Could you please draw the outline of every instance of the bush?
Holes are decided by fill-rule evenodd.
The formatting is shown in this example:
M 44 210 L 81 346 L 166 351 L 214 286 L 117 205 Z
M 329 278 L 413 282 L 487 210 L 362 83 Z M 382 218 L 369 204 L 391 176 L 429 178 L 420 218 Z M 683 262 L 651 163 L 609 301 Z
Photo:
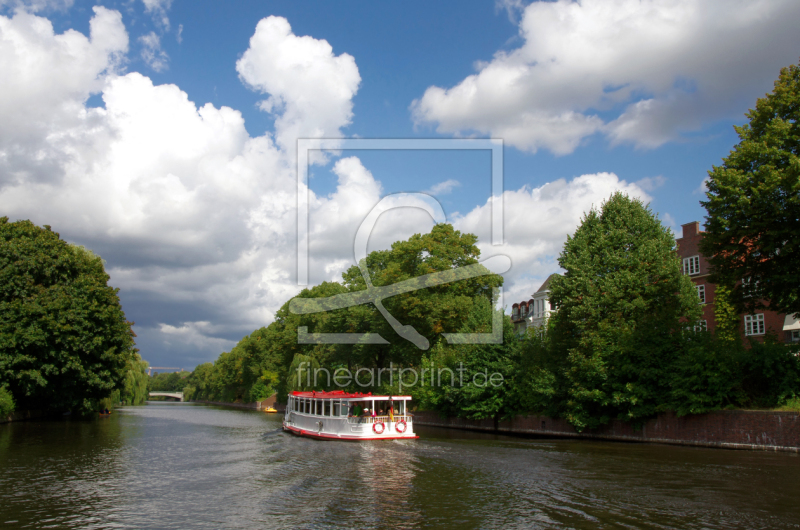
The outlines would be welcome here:
M 797 347 L 781 343 L 774 335 L 767 335 L 763 343 L 754 340 L 750 342 L 750 348 L 743 351 L 741 356 L 742 376 L 742 388 L 747 397 L 744 406 L 756 408 L 771 408 L 779 406 L 800 395 L 800 359 L 797 354 Z

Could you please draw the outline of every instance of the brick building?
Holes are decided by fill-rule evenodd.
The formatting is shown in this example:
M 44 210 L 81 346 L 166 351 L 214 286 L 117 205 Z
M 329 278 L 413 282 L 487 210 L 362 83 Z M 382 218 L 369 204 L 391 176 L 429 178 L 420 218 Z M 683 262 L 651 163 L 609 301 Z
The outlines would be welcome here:
M 716 323 L 714 310 L 715 306 L 715 285 L 708 281 L 710 267 L 705 257 L 700 253 L 699 245 L 704 233 L 699 229 L 699 222 L 694 222 L 682 225 L 682 237 L 677 240 L 678 253 L 682 260 L 684 274 L 688 274 L 693 281 L 703 304 L 703 315 L 697 327 L 714 331 Z M 747 314 L 740 315 L 740 327 L 742 335 L 749 338 L 763 339 L 767 332 L 776 333 L 779 337 L 788 342 L 800 341 L 800 322 L 789 315 L 767 310 L 762 310 L 751 315 Z

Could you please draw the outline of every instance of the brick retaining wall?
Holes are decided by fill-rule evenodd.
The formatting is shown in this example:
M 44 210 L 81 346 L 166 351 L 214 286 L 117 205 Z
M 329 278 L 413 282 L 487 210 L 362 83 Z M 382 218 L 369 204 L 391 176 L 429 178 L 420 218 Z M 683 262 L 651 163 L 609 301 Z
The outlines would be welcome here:
M 414 412 L 414 424 L 462 429 L 526 435 L 596 439 L 675 444 L 725 448 L 800 452 L 800 414 L 792 412 L 752 411 L 722 411 L 705 414 L 678 417 L 673 413 L 666 413 L 648 421 L 637 432 L 631 424 L 616 420 L 598 429 L 579 433 L 565 420 L 535 415 L 519 416 L 495 423 L 493 419 L 473 420 L 440 417 L 436 412 Z

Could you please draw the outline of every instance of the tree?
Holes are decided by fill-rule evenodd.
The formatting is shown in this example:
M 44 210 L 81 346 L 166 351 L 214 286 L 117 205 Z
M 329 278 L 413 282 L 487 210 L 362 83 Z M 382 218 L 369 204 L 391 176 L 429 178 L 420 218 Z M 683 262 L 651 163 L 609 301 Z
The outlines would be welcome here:
M 748 112 L 749 123 L 735 128 L 740 140 L 722 164 L 709 171 L 707 201 L 700 202 L 707 210 L 706 232 L 701 245 L 702 252 L 709 257 L 712 268 L 711 281 L 732 288 L 732 297 L 738 307 L 753 311 L 764 306 L 764 299 L 768 300 L 770 309 L 787 313 L 800 313 L 800 277 L 797 272 L 800 254 L 800 66 L 792 65 L 782 69 L 773 91 L 757 101 L 755 107 Z
M 615 192 L 601 207 L 588 213 L 573 236 L 568 238 L 558 262 L 566 273 L 553 279 L 551 298 L 558 310 L 554 317 L 552 346 L 562 361 L 549 364 L 562 367 L 557 374 L 556 391 L 559 395 L 562 414 L 578 429 L 598 426 L 614 418 L 639 421 L 660 411 L 669 401 L 668 369 L 681 344 L 681 330 L 700 317 L 699 299 L 690 279 L 682 274 L 673 236 L 640 201 Z
M 0 219 L 0 385 L 7 384 L 17 403 L 17 409 L 68 410 L 87 411 L 93 408 L 96 401 L 107 397 L 120 386 L 135 352 L 134 335 L 120 305 L 117 290 L 109 286 L 102 260 L 83 247 L 68 244 L 47 226 L 41 228 L 28 221 L 9 222 L 6 216 Z
M 497 344 L 464 344 L 448 345 L 438 342 L 421 364 L 421 384 L 412 386 L 412 394 L 420 406 L 451 416 L 474 419 L 491 418 L 497 420 L 514 412 L 512 383 L 519 350 L 519 342 L 509 317 L 503 314 L 503 341 Z M 494 308 L 491 301 L 485 298 L 477 300 L 461 329 L 463 333 L 491 333 L 493 312 L 502 310 Z
M 139 405 L 144 403 L 148 397 L 148 384 L 149 380 L 148 371 L 148 363 L 142 359 L 136 352 L 129 361 L 129 365 L 124 379 L 120 394 L 120 400 L 127 405 Z

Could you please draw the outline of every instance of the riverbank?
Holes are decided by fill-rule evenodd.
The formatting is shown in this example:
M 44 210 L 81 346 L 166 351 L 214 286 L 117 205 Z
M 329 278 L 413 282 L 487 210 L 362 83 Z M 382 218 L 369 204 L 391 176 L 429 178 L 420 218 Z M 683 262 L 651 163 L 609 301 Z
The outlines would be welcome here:
M 238 408 L 243 409 L 256 410 L 260 411 L 265 409 L 270 406 L 275 406 L 278 412 L 284 412 L 284 406 L 276 403 L 275 402 L 274 398 L 268 398 L 267 400 L 249 403 L 242 403 L 222 402 L 199 400 L 190 400 L 189 402 Z
M 39 419 L 47 416 L 43 412 L 38 410 L 36 411 L 16 411 L 9 414 L 5 416 L 0 416 L 0 424 L 35 419 Z
M 601 428 L 579 433 L 566 420 L 534 415 L 517 416 L 511 419 L 496 422 L 492 419 L 474 420 L 443 417 L 434 412 L 420 411 L 414 413 L 414 423 L 420 425 L 544 437 L 594 439 L 631 442 L 658 443 L 719 448 L 776 451 L 800 452 L 800 416 L 797 412 L 751 411 L 737 410 L 678 417 L 673 413 L 666 413 L 646 422 L 638 431 L 631 424 L 616 420 Z

